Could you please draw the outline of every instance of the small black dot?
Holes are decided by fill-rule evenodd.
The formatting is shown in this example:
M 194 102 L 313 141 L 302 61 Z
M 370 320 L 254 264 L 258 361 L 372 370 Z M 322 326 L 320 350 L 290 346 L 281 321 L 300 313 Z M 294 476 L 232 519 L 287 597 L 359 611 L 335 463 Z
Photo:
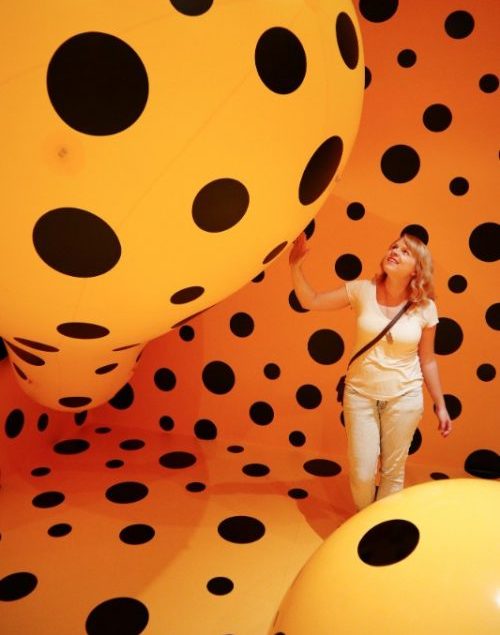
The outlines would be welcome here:
M 484 363 L 478 367 L 476 372 L 479 379 L 486 382 L 491 381 L 495 378 L 496 374 L 496 370 L 494 366 L 488 363 Z
M 119 445 L 120 448 L 127 451 L 133 451 L 141 449 L 145 446 L 145 441 L 138 439 L 129 439 L 122 441 Z
M 469 189 L 469 184 L 467 180 L 463 177 L 456 177 L 451 180 L 449 184 L 449 188 L 451 193 L 457 196 L 461 196 L 467 193 Z
M 280 377 L 281 371 L 278 365 L 274 363 L 268 363 L 264 368 L 264 374 L 268 379 L 273 380 L 274 380 Z
M 273 27 L 261 35 L 257 44 L 255 52 L 255 63 L 258 74 L 264 85 L 272 91 L 279 94 L 288 94 L 297 90 L 304 80 L 307 65 L 305 51 L 299 39 L 290 30 L 280 27 Z
M 155 530 L 150 525 L 144 524 L 133 524 L 122 529 L 119 535 L 120 540 L 125 543 L 131 545 L 141 545 L 152 540 L 155 535 Z
M 195 224 L 204 231 L 214 233 L 225 231 L 235 226 L 244 216 L 248 208 L 250 200 L 249 194 L 245 186 L 237 180 L 228 178 L 223 178 L 211 182 L 204 186 L 195 197 L 192 208 L 192 214 Z
M 292 446 L 297 447 L 302 447 L 306 442 L 306 437 L 304 433 L 300 431 L 292 431 L 289 435 L 289 441 Z
M 181 13 L 187 16 L 198 16 L 203 14 L 207 12 L 211 7 L 213 3 L 213 0 L 170 0 L 174 8 Z
M 228 452 L 236 454 L 244 452 L 244 448 L 242 446 L 236 445 L 230 445 L 232 446 L 228 446 L 227 449 Z
M 206 419 L 201 419 L 196 422 L 194 428 L 195 436 L 200 439 L 205 440 L 214 440 L 217 436 L 217 427 L 213 421 Z
M 427 107 L 423 115 L 423 123 L 428 130 L 435 132 L 440 132 L 445 130 L 450 126 L 452 119 L 452 114 L 449 108 L 443 104 L 434 104 Z
M 304 499 L 308 497 L 308 492 L 305 490 L 301 488 L 293 488 L 288 491 L 288 495 L 290 498 L 297 499 Z
M 246 544 L 254 542 L 262 538 L 265 533 L 265 526 L 261 521 L 253 517 L 247 516 L 233 516 L 227 518 L 220 523 L 218 527 L 218 532 L 221 537 L 227 541 L 239 544 Z
M 372 81 L 372 74 L 370 70 L 367 66 L 365 66 L 364 73 L 364 86 L 365 90 L 369 87 Z
M 174 420 L 169 416 L 164 416 L 160 417 L 159 422 L 160 427 L 164 430 L 167 431 L 171 431 L 174 427 Z
M 205 291 L 204 287 L 198 286 L 190 286 L 182 289 L 176 292 L 171 296 L 170 301 L 173 304 L 183 304 L 191 302 L 199 298 Z
M 191 482 L 186 485 L 186 490 L 190 492 L 197 493 L 205 490 L 207 486 L 203 483 L 199 482 Z
M 65 497 L 63 493 L 55 491 L 49 491 L 40 494 L 34 497 L 32 501 L 33 506 L 39 508 L 49 508 L 57 506 L 61 504 L 65 499 Z
M 336 22 L 336 35 L 337 41 L 342 58 L 348 68 L 352 70 L 355 69 L 358 64 L 359 56 L 359 46 L 355 28 L 351 19 L 347 13 L 341 12 L 338 16 Z
M 92 398 L 81 396 L 69 396 L 58 399 L 59 404 L 66 407 L 71 408 L 81 408 L 88 405 L 92 402 Z
M 105 465 L 110 469 L 116 469 L 124 466 L 124 461 L 119 459 L 114 459 L 107 461 Z
M 106 374 L 112 371 L 119 366 L 118 365 L 117 363 L 112 363 L 100 367 L 95 370 L 95 374 L 101 375 Z
M 440 320 L 436 327 L 435 346 L 435 353 L 441 355 L 448 355 L 453 353 L 460 348 L 463 341 L 463 332 L 460 326 L 457 322 L 450 318 L 440 316 L 439 319 Z
M 312 219 L 305 228 L 304 231 L 305 234 L 308 241 L 312 236 L 313 236 L 316 228 L 315 220 L 313 219 Z
M 347 215 L 350 219 L 355 221 L 359 220 L 363 218 L 365 214 L 365 209 L 364 205 L 358 202 L 351 202 L 347 207 Z
M 98 434 L 106 434 L 110 433 L 112 429 L 110 427 L 104 426 L 100 426 L 96 428 L 95 429 L 95 433 Z
M 381 168 L 382 172 L 387 179 L 395 183 L 405 183 L 413 179 L 419 171 L 420 167 L 420 159 L 418 153 L 408 145 L 400 144 L 390 147 L 383 155 L 381 161 Z
M 8 415 L 6 419 L 5 426 L 5 433 L 7 437 L 12 439 L 18 437 L 21 433 L 24 427 L 25 420 L 23 412 L 19 409 L 13 409 Z
M 234 587 L 234 583 L 228 578 L 224 577 L 215 577 L 208 581 L 206 586 L 209 592 L 215 595 L 226 595 L 232 591 Z
M 500 224 L 492 222 L 486 222 L 474 228 L 469 237 L 469 246 L 472 253 L 477 259 L 486 262 L 494 262 L 500 259 Z
M 398 0 L 359 0 L 359 9 L 362 15 L 366 20 L 377 23 L 385 21 L 391 18 L 396 12 L 398 8 Z
M 31 472 L 32 475 L 36 477 L 40 477 L 48 475 L 51 471 L 51 469 L 47 467 L 37 467 L 39 468 L 34 468 Z
M 85 421 L 88 415 L 88 411 L 85 410 L 78 413 L 75 413 L 74 418 L 76 425 L 81 426 Z
M 274 248 L 267 254 L 263 260 L 263 264 L 267 264 L 271 262 L 273 260 L 284 250 L 288 243 L 285 241 L 283 242 L 282 242 Z
M 446 33 L 451 37 L 455 39 L 461 39 L 470 35 L 474 28 L 474 20 L 471 14 L 466 11 L 460 10 L 452 12 L 447 17 L 444 24 Z
M 360 260 L 356 255 L 350 254 L 343 254 L 335 261 L 335 271 L 338 277 L 343 280 L 354 280 L 362 273 L 362 264 Z
M 181 327 L 179 331 L 179 335 L 181 339 L 187 342 L 193 340 L 195 336 L 195 332 L 193 328 L 191 326 L 185 325 Z
M 65 523 L 60 523 L 52 526 L 48 529 L 47 533 L 52 537 L 63 537 L 69 534 L 72 530 L 72 525 Z
M 482 91 L 486 93 L 492 93 L 497 90 L 499 85 L 499 81 L 498 76 L 489 73 L 482 76 L 479 81 L 479 86 Z
M 159 460 L 160 465 L 166 468 L 171 469 L 184 469 L 190 467 L 195 464 L 197 460 L 195 456 L 191 453 L 182 451 L 174 451 L 162 455 Z
M 149 621 L 149 613 L 147 607 L 141 602 L 133 598 L 125 597 L 117 597 L 105 601 L 96 606 L 89 614 L 86 620 L 85 626 L 87 635 L 103 635 L 107 634 L 134 635 L 140 635 L 146 627 Z
M 154 382 L 157 388 L 163 391 L 170 391 L 174 389 L 177 382 L 176 377 L 173 371 L 167 368 L 160 368 L 155 372 L 154 377 Z
M 77 339 L 98 339 L 107 336 L 110 332 L 107 328 L 96 324 L 73 322 L 71 323 L 65 323 L 59 324 L 56 328 L 59 333 L 67 337 Z
M 134 391 L 131 385 L 127 383 L 115 394 L 113 398 L 109 400 L 109 404 L 116 409 L 123 410 L 129 408 L 133 404 L 134 400 Z
M 341 472 L 341 466 L 335 462 L 331 460 L 327 459 L 313 459 L 304 463 L 303 467 L 306 472 L 315 476 L 322 477 L 328 477 L 335 476 Z
M 115 484 L 107 489 L 105 495 L 108 500 L 114 503 L 121 504 L 128 504 L 137 502 L 143 499 L 148 495 L 149 491 L 148 487 L 142 483 L 131 481 L 126 481 Z
M 439 472 L 432 472 L 430 475 L 430 477 L 434 480 L 444 480 L 449 479 L 449 476 L 443 473 Z
M 37 427 L 40 432 L 42 432 L 46 430 L 48 426 L 49 421 L 49 417 L 46 413 L 42 413 L 39 417 L 37 424 Z
M 316 150 L 306 166 L 299 185 L 299 199 L 302 205 L 308 205 L 316 201 L 325 191 L 331 182 L 341 161 L 343 153 L 343 142 L 341 138 L 337 136 L 333 136 L 324 141 Z
M 306 409 L 312 409 L 316 408 L 321 404 L 322 400 L 322 395 L 320 390 L 315 385 L 307 384 L 300 387 L 299 388 L 296 393 L 296 399 L 299 405 Z
M 463 293 L 466 289 L 468 284 L 466 279 L 464 276 L 456 274 L 450 277 L 448 281 L 448 286 L 450 290 L 455 293 Z
M 269 425 L 273 421 L 274 417 L 274 411 L 271 405 L 267 403 L 262 401 L 258 401 L 253 404 L 250 408 L 249 412 L 251 420 L 258 425 Z
M 488 308 L 485 315 L 486 322 L 490 328 L 496 330 L 500 330 L 500 303 L 495 303 Z
M 367 532 L 363 536 L 358 545 L 358 555 L 363 562 L 371 566 L 385 566 L 394 564 L 401 561 L 410 555 L 418 545 L 420 535 L 418 528 L 412 523 L 405 520 L 396 519 L 385 521 L 373 527 Z
M 231 391 L 235 384 L 235 375 L 233 370 L 227 363 L 220 361 L 214 361 L 207 364 L 202 371 L 202 380 L 205 387 L 212 393 L 222 395 Z
M 266 465 L 258 463 L 251 463 L 243 466 L 242 471 L 245 475 L 255 477 L 260 477 L 265 476 L 270 473 L 270 468 Z
M 83 439 L 72 439 L 61 441 L 55 444 L 53 448 L 56 453 L 66 455 L 71 455 L 78 454 L 84 452 L 89 449 L 90 443 Z
M 265 272 L 261 272 L 261 273 L 254 277 L 252 280 L 253 283 L 259 283 L 263 281 L 265 277 Z
M 14 601 L 25 597 L 34 591 L 38 583 L 37 577 L 33 573 L 23 571 L 10 574 L 0 579 L 0 601 Z
M 230 328 L 233 334 L 239 337 L 247 337 L 253 333 L 254 327 L 254 320 L 248 313 L 240 312 L 233 315 L 230 320 Z
M 416 62 L 417 57 L 415 52 L 411 49 L 403 49 L 398 55 L 397 60 L 400 66 L 404 68 L 409 68 L 413 66 Z

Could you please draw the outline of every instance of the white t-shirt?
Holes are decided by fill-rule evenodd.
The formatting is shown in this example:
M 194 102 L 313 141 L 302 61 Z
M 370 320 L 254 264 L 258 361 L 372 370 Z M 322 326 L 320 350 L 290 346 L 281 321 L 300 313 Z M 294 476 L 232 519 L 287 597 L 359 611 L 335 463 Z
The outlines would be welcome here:
M 354 361 L 347 371 L 346 384 L 365 396 L 379 400 L 387 400 L 401 395 L 414 388 L 422 385 L 422 375 L 418 353 L 418 347 L 423 329 L 438 324 L 437 305 L 430 299 L 426 304 L 404 314 L 390 330 L 390 337 L 385 336 L 370 349 Z M 375 282 L 370 280 L 355 280 L 345 284 L 350 303 L 356 314 L 357 333 L 353 354 L 374 338 L 391 321 L 382 311 L 377 301 Z

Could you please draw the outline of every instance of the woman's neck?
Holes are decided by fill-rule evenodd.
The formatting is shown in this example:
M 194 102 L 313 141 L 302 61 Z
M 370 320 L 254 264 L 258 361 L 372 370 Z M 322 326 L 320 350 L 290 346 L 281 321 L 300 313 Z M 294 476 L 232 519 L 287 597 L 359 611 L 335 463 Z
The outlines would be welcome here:
M 409 295 L 407 282 L 402 280 L 395 280 L 386 276 L 382 283 L 382 289 L 384 297 L 388 305 L 397 305 L 408 299 Z

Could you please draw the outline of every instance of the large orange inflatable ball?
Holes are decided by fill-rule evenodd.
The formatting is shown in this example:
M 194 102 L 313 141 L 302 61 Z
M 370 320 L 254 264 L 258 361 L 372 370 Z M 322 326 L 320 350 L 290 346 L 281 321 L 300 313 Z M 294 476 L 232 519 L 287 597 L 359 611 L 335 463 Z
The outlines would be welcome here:
M 394 635 L 411 634 L 496 635 L 500 630 L 500 483 L 478 479 L 457 479 L 431 482 L 411 487 L 371 505 L 347 521 L 325 541 L 300 572 L 282 603 L 269 635 L 332 635 L 375 634 Z
M 286 2 L 211 0 L 149 0 L 145 2 L 19 2 L 5 3 L 1 10 L 0 123 L 3 156 L 0 192 L 4 231 L 0 259 L 0 335 L 5 339 L 12 365 L 22 386 L 36 401 L 58 409 L 85 409 L 106 401 L 129 379 L 142 346 L 181 321 L 223 299 L 256 276 L 290 243 L 315 215 L 344 166 L 355 137 L 360 116 L 364 78 L 360 33 L 352 3 L 347 0 L 290 0 Z

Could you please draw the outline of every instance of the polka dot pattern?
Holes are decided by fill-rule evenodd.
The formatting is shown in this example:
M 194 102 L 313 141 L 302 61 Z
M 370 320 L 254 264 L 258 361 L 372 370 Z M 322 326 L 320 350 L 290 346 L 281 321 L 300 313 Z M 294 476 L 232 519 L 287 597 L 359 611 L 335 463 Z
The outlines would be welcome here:
M 299 88 L 303 81 L 306 73 L 306 54 L 300 41 L 294 33 L 284 27 L 273 27 L 265 32 L 259 39 L 255 52 L 255 63 L 258 74 L 264 85 L 270 90 L 279 94 L 290 94 Z

